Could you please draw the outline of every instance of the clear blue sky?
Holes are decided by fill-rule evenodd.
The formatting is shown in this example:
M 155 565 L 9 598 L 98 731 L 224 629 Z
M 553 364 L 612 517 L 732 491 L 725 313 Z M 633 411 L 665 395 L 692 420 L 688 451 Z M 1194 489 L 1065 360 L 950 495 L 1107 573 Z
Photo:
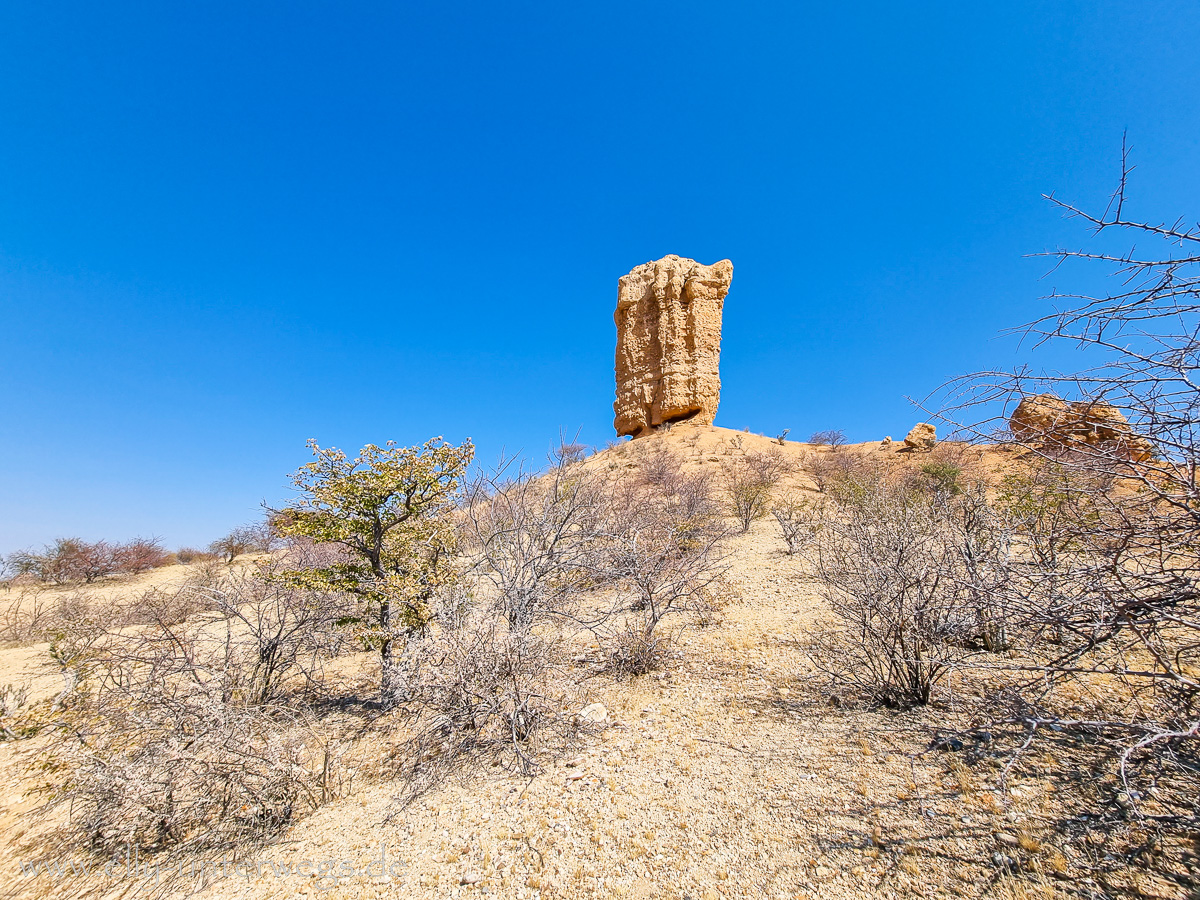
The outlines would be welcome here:
M 541 457 L 561 428 L 599 446 L 611 437 L 616 279 L 635 265 L 671 253 L 736 265 L 725 309 L 720 425 L 797 436 L 840 426 L 856 441 L 902 434 L 920 417 L 909 403 L 952 375 L 1013 359 L 1013 345 L 996 334 L 1044 310 L 1045 264 L 1023 255 L 1084 237 L 1039 198 L 1042 191 L 1100 206 L 1117 177 L 1122 130 L 1134 147 L 1133 212 L 1166 220 L 1200 211 L 1200 9 L 1195 2 L 1005 2 L 721 3 L 6 3 L 0 10 L 0 553 L 68 534 L 90 538 L 159 535 L 171 546 L 203 543 L 256 515 L 259 500 L 285 497 L 286 475 L 307 459 L 306 438 L 354 450 L 365 442 L 475 439 L 485 460 L 505 449 Z

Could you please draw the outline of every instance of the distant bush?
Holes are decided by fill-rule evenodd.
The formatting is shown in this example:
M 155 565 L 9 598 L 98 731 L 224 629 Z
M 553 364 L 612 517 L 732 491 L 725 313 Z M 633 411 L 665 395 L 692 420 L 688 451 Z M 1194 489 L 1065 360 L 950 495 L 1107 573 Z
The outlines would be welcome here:
M 847 440 L 845 433 L 840 430 L 823 430 L 815 432 L 810 436 L 809 443 L 818 446 L 828 446 L 836 450 L 840 448 L 846 444 Z
M 40 552 L 29 550 L 15 552 L 5 559 L 6 568 L 15 575 L 60 585 L 77 582 L 92 583 L 101 578 L 115 574 L 136 574 L 165 564 L 167 555 L 157 539 L 136 539 L 126 543 L 87 542 L 77 538 L 60 538 L 43 548 Z
M 117 570 L 124 573 L 137 574 L 166 564 L 168 555 L 157 538 L 148 539 L 138 538 L 115 547 Z
M 175 556 L 178 562 L 182 564 L 187 565 L 198 562 L 203 562 L 218 559 L 217 555 L 208 551 L 190 547 L 181 547 L 176 551 Z
M 240 526 L 208 546 L 208 552 L 231 564 L 238 556 L 253 552 L 268 552 L 276 546 L 277 540 L 273 529 L 269 523 Z

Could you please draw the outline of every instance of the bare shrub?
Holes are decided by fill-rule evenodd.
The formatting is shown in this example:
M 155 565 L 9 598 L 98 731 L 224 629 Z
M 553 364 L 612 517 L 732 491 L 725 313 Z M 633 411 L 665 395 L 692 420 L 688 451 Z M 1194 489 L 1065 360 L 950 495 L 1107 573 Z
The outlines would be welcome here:
M 685 614 L 704 617 L 711 605 L 711 589 L 723 571 L 716 545 L 726 534 L 714 518 L 701 523 L 682 514 L 679 507 L 650 503 L 615 502 L 611 510 L 601 564 L 605 583 L 612 587 L 613 602 L 597 630 L 608 649 L 610 669 L 628 674 L 644 674 L 646 664 L 661 658 L 666 646 L 658 630 L 663 620 Z
M 15 686 L 6 683 L 0 690 L 0 741 L 15 740 L 29 732 L 28 726 L 20 721 L 21 714 L 25 710 L 28 700 L 28 689 L 24 686 Z
M 678 613 L 702 611 L 715 565 L 714 545 L 724 534 L 708 474 L 683 472 L 679 457 L 667 450 L 652 451 L 636 478 L 613 479 L 583 463 L 554 461 L 542 475 L 523 471 L 505 477 L 505 467 L 479 477 L 469 490 L 463 507 L 464 547 L 473 561 L 469 570 L 488 587 L 478 595 L 489 599 L 508 629 L 507 641 L 546 641 L 547 632 L 538 626 L 561 626 L 590 629 L 610 649 L 624 633 L 637 633 L 642 644 L 652 648 L 666 646 L 657 629 L 664 618 Z
M 806 473 L 812 478 L 819 493 L 828 493 L 842 483 L 862 477 L 868 468 L 860 457 L 850 452 L 839 452 L 835 453 L 814 453 L 805 457 L 803 466 Z
M 821 533 L 817 558 L 822 593 L 841 623 L 813 660 L 838 686 L 849 687 L 884 705 L 901 708 L 928 703 L 938 682 L 970 653 L 980 629 L 979 594 L 990 586 L 974 579 L 973 568 L 985 571 L 980 555 L 1000 550 L 999 542 L 981 536 L 967 552 L 955 505 L 878 481 L 863 482 L 838 500 L 838 515 L 830 517 Z M 964 517 L 967 530 L 979 528 L 980 518 Z
M 768 510 L 773 490 L 791 467 L 786 457 L 773 447 L 771 452 L 765 453 L 750 451 L 727 462 L 723 468 L 724 485 L 733 513 L 740 523 L 742 532 L 748 531 L 752 522 L 762 517 Z
M 846 434 L 840 430 L 822 430 L 812 434 L 809 439 L 809 443 L 816 446 L 828 446 L 835 450 L 841 449 L 847 442 Z
M 810 545 L 820 532 L 825 517 L 825 504 L 820 501 L 804 497 L 796 493 L 789 493 L 775 502 L 770 509 L 779 526 L 786 545 L 788 554 L 793 555 Z
M 247 553 L 258 553 L 269 552 L 278 542 L 270 523 L 259 523 L 257 524 L 241 526 L 232 530 L 226 535 L 212 542 L 208 547 L 208 553 L 223 559 L 228 564 L 232 564 L 238 557 Z
M 1023 624 L 1023 665 L 981 718 L 1016 732 L 1011 768 L 1020 766 L 1022 752 L 1049 741 L 1071 741 L 1069 755 L 1086 751 L 1102 773 L 1072 799 L 1090 812 L 1099 804 L 1115 805 L 1125 826 L 1097 834 L 1101 824 L 1089 819 L 1087 841 L 1105 843 L 1104 861 L 1126 854 L 1180 885 L 1196 884 L 1180 851 L 1198 830 L 1196 748 L 1200 733 L 1200 518 L 1197 514 L 1197 461 L 1200 457 L 1200 389 L 1195 378 L 1200 320 L 1200 230 L 1183 222 L 1157 224 L 1127 216 L 1126 185 L 1131 168 L 1124 153 L 1120 185 L 1100 215 L 1052 199 L 1067 216 L 1085 222 L 1097 240 L 1093 249 L 1050 251 L 1059 279 L 1076 264 L 1105 270 L 1112 293 L 1051 295 L 1055 311 L 1020 330 L 1035 343 L 1086 350 L 1077 373 L 1036 375 L 1027 370 L 977 373 L 946 385 L 939 400 L 943 420 L 978 438 L 1016 443 L 1029 469 L 1011 472 L 1000 488 L 999 505 L 1015 529 L 1010 592 Z M 1008 429 L 1013 408 L 1025 398 L 1049 392 L 1090 412 L 1063 433 L 1053 429 L 1019 439 Z M 1094 857 L 1092 870 L 1100 874 L 1108 863 Z M 1114 248 L 1111 239 L 1127 241 L 1137 249 Z M 1086 714 L 1080 711 L 1079 696 L 1091 697 Z
M 494 602 L 511 629 L 524 634 L 539 621 L 566 612 L 581 586 L 593 578 L 597 536 L 607 498 L 602 477 L 568 456 L 553 463 L 548 472 L 541 475 L 518 468 L 509 475 L 510 464 L 501 464 L 496 470 L 480 474 L 467 488 L 464 506 L 465 546 L 475 554 L 473 569 L 492 585 Z
M 295 709 L 235 704 L 222 697 L 220 678 L 205 682 L 184 666 L 163 672 L 162 658 L 125 666 L 112 664 L 99 679 L 91 699 L 75 707 L 70 721 L 84 740 L 64 740 L 55 745 L 51 764 L 67 773 L 65 781 L 54 786 L 55 803 L 71 807 L 71 831 L 101 853 L 132 846 L 146 851 L 183 845 L 189 849 L 237 847 L 272 834 L 327 798 L 330 787 L 328 750 Z
M 402 770 L 410 797 L 417 794 L 463 766 L 490 758 L 527 777 L 541 771 L 540 750 L 556 739 L 564 740 L 562 699 L 570 692 L 570 684 L 557 664 L 557 641 L 526 632 L 514 633 L 486 607 L 473 608 L 455 627 L 428 632 L 421 640 L 419 667 L 410 678 L 410 692 L 401 707 L 414 735 L 402 753 Z
M 678 453 L 665 444 L 660 444 L 643 455 L 639 462 L 638 477 L 643 484 L 666 493 L 673 491 L 682 477 L 682 460 Z
M 136 574 L 165 564 L 166 555 L 158 539 L 138 538 L 125 543 L 89 542 L 76 538 L 60 538 L 39 551 L 26 550 L 13 553 L 4 560 L 6 567 L 16 575 L 60 585 L 76 582 L 92 583 L 104 577 L 120 573 Z
M 182 586 L 168 589 L 151 588 L 134 597 L 126 603 L 119 618 L 119 623 L 131 625 L 152 625 L 173 626 L 184 622 L 201 613 L 211 611 L 214 607 L 203 588 L 217 582 L 219 578 L 208 579 L 197 578 Z
M 345 637 L 335 626 L 347 607 L 346 598 L 336 593 L 295 587 L 279 576 L 285 564 L 275 563 L 262 570 L 239 574 L 204 592 L 211 605 L 238 633 L 241 653 L 229 661 L 229 667 L 238 669 L 238 689 L 248 702 L 263 705 L 283 699 L 285 680 L 295 674 L 302 675 L 308 692 L 322 688 L 322 661 L 337 655 Z
M 190 547 L 181 547 L 176 551 L 175 556 L 178 562 L 185 565 L 189 565 L 196 562 L 203 562 L 218 559 L 218 555 L 216 554 Z
M 300 654 L 330 620 L 333 604 L 277 583 L 248 575 L 226 581 L 204 604 L 220 613 L 220 618 L 203 617 L 190 624 L 179 620 L 180 598 L 161 595 L 145 598 L 135 613 L 150 619 L 149 626 L 112 630 L 92 618 L 59 632 L 51 645 L 51 655 L 64 674 L 65 689 L 57 702 L 65 731 L 49 752 L 48 770 L 56 773 L 50 802 L 70 807 L 70 834 L 82 837 L 91 848 L 104 853 L 122 845 L 149 850 L 229 848 L 269 835 L 339 792 L 336 751 L 316 730 L 294 696 L 285 700 L 281 688 L 288 674 L 303 667 Z
M 167 555 L 160 541 L 156 538 L 137 538 L 115 546 L 116 567 L 117 571 L 128 574 L 137 574 L 164 565 L 167 559 Z
M 90 543 L 77 538 L 59 538 L 40 552 L 22 551 L 12 554 L 8 559 L 10 567 L 19 575 L 29 575 L 39 580 L 61 585 L 79 581 L 89 583 L 119 570 L 116 548 L 104 541 Z
M 25 586 L 14 593 L 0 612 L 0 643 L 7 645 L 17 645 L 31 643 L 41 639 L 49 624 L 53 605 L 43 590 L 35 586 Z
M 561 466 L 581 462 L 588 456 L 590 448 L 585 444 L 560 439 L 559 446 L 552 451 L 551 455 L 554 463 Z
M 630 676 L 645 675 L 663 668 L 670 656 L 673 644 L 670 636 L 646 630 L 643 624 L 635 619 L 626 619 L 612 634 L 607 643 L 607 670 Z

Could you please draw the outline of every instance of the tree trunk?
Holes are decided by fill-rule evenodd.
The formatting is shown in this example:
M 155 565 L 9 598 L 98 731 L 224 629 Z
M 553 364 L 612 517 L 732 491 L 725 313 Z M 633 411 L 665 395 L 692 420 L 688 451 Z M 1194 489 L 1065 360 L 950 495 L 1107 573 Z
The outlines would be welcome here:
M 383 637 L 380 650 L 381 654 L 381 709 L 388 712 L 394 708 L 399 692 L 399 674 L 394 657 L 394 642 L 392 634 L 392 611 L 390 601 L 384 600 L 381 605 L 380 616 Z

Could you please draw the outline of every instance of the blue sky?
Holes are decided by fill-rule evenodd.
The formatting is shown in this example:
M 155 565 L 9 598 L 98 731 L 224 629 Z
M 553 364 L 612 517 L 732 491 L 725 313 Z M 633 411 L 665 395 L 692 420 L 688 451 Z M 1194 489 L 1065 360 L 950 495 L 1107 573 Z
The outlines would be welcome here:
M 1041 294 L 1076 285 L 1025 254 L 1087 237 L 1039 197 L 1044 192 L 1101 207 L 1118 174 L 1121 134 L 1127 128 L 1136 166 L 1130 211 L 1153 219 L 1196 218 L 1200 199 L 1200 11 L 1195 2 L 1007 2 L 999 3 L 202 3 L 9 3 L 0 8 L 0 553 L 70 534 L 92 539 L 160 535 L 170 546 L 203 543 L 256 515 L 258 502 L 284 497 L 288 473 L 307 460 L 306 438 L 354 450 L 366 442 L 474 438 L 485 461 L 505 450 L 541 457 L 561 428 L 599 446 L 612 437 L 615 280 L 635 265 L 672 253 L 736 266 L 725 310 L 719 425 L 802 437 L 819 428 L 843 428 L 854 441 L 904 433 L 920 416 L 910 403 L 953 375 L 1017 359 L 1001 331 L 1046 310 Z

